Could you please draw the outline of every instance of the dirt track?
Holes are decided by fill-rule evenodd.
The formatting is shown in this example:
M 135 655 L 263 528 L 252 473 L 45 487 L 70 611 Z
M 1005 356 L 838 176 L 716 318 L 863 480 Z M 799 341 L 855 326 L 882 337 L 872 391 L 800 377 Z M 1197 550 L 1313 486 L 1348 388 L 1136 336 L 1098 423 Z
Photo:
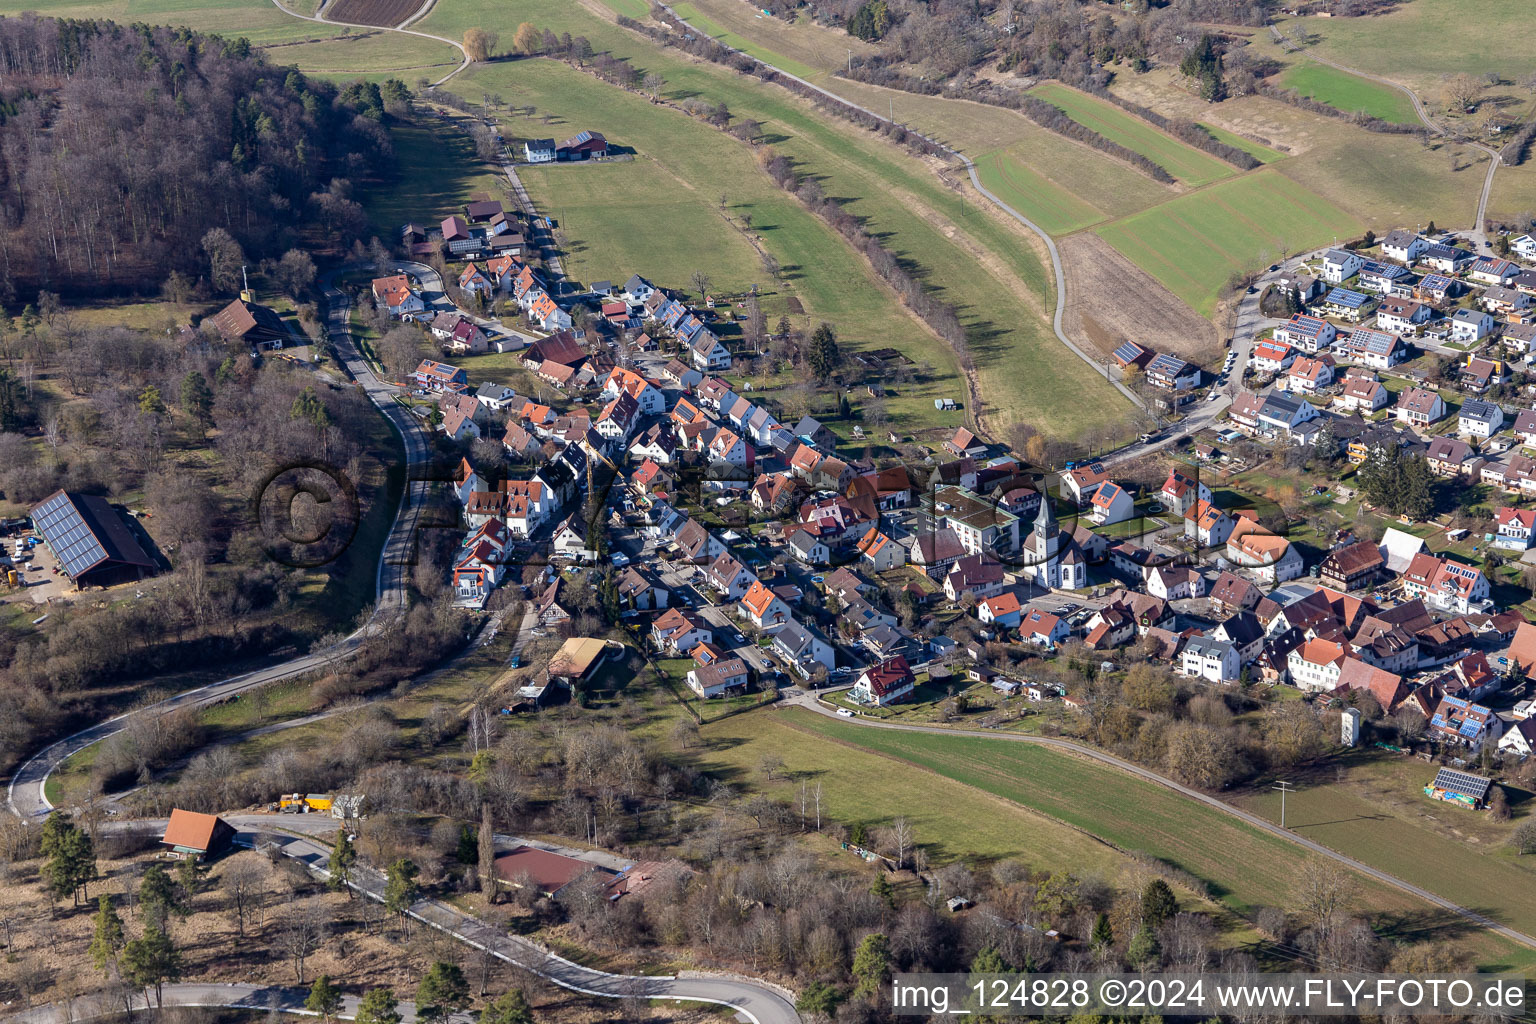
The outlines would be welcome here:
M 1215 327 L 1093 233 L 1084 232 L 1060 239 L 1069 299 L 1064 318 L 1065 329 L 1081 343 L 1090 344 L 1107 356 L 1114 346 L 1105 339 L 1136 341 L 1158 351 L 1169 351 L 1197 363 L 1209 363 L 1220 351 L 1220 337 Z M 1099 325 L 1101 331 L 1088 330 L 1084 322 L 1084 313 Z
M 420 6 L 419 0 L 333 0 L 326 8 L 325 16 L 336 21 L 392 27 L 410 17 Z

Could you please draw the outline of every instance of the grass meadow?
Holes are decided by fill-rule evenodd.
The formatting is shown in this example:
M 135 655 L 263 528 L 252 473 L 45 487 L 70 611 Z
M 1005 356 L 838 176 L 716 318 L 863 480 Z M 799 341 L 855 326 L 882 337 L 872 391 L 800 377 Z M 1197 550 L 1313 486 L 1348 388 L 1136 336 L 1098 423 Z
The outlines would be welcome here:
M 1217 140 L 1240 149 L 1266 165 L 1283 159 L 1288 155 L 1211 124 L 1201 122 L 1200 127 Z
M 1234 272 L 1251 269 L 1289 253 L 1307 250 L 1362 229 L 1356 217 L 1271 170 L 1263 170 L 1183 196 L 1164 204 L 1097 229 L 1098 234 L 1202 315 L 1210 316 L 1223 285 Z
M 1057 83 L 1047 83 L 1030 90 L 1031 94 L 1060 108 L 1074 120 L 1113 141 L 1147 157 L 1163 167 L 1182 183 L 1192 186 L 1200 186 L 1238 173 L 1238 169 L 1217 158 L 1175 139 L 1151 124 L 1107 102 Z
M 397 161 L 398 180 L 368 191 L 363 199 L 374 231 L 384 240 L 396 240 L 400 226 L 409 221 L 431 226 L 457 211 L 477 192 L 500 198 L 508 184 L 505 177 L 480 162 L 466 132 L 450 125 L 423 120 L 408 123 L 396 122 L 391 129 Z
M 1403 124 L 1417 124 L 1418 119 L 1411 102 L 1407 96 L 1397 89 L 1314 62 L 1302 61 L 1286 72 L 1281 79 L 1282 86 L 1295 90 L 1302 95 L 1349 113 L 1360 111 L 1383 120 Z
M 982 184 L 1002 200 L 1051 234 L 1066 234 L 1105 220 L 1106 214 L 1090 202 L 1032 169 L 1007 150 L 996 150 L 977 157 L 974 161 Z

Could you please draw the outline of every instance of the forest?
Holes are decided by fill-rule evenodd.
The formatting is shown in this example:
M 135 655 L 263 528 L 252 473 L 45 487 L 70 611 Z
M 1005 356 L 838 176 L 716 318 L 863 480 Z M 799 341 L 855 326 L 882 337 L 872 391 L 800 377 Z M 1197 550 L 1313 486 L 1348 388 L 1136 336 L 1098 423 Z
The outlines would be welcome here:
M 71 297 L 157 288 L 171 270 L 193 273 L 206 270 L 199 242 L 211 229 L 223 229 L 256 258 L 280 254 L 316 221 L 325 221 L 335 243 L 345 245 L 367 227 L 360 208 L 346 200 L 352 182 L 372 178 L 392 165 L 392 148 L 378 89 L 337 88 L 270 65 L 247 42 L 175 28 L 28 17 L 0 18 L 0 282 L 0 302 L 31 301 L 41 288 Z

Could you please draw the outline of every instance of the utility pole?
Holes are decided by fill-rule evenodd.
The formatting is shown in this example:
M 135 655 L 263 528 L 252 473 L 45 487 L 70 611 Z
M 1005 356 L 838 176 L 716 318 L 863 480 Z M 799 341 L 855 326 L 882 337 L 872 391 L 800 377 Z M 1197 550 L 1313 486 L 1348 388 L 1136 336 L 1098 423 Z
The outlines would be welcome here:
M 1286 815 L 1286 794 L 1296 791 L 1288 781 L 1280 781 L 1275 784 L 1273 788 L 1281 793 L 1281 806 L 1280 827 L 1286 829 L 1285 819 Z
M 848 55 L 848 71 L 851 76 L 851 69 L 852 71 L 851 62 L 851 58 L 852 52 L 850 47 L 847 51 Z

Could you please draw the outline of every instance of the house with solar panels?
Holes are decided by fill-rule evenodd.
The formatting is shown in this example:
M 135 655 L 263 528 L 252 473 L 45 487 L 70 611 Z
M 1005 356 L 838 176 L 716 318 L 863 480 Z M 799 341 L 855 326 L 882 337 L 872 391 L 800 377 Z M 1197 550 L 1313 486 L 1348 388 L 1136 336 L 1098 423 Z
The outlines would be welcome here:
M 1449 768 L 1440 768 L 1433 782 L 1424 787 L 1425 796 L 1462 805 L 1477 810 L 1483 806 L 1492 785 L 1492 780 Z
M 1494 744 L 1501 738 L 1504 728 L 1503 720 L 1488 707 L 1461 698 L 1446 696 L 1441 699 L 1430 720 L 1428 733 L 1433 739 L 1470 748 L 1475 752 L 1487 745 Z
M 76 587 L 99 586 L 105 587 L 138 580 L 155 573 L 159 567 L 119 513 L 101 496 L 77 494 L 59 490 L 31 510 L 32 525 Z
M 561 143 L 556 150 L 558 161 L 573 161 L 605 157 L 608 152 L 608 143 L 601 133 L 585 130 Z

